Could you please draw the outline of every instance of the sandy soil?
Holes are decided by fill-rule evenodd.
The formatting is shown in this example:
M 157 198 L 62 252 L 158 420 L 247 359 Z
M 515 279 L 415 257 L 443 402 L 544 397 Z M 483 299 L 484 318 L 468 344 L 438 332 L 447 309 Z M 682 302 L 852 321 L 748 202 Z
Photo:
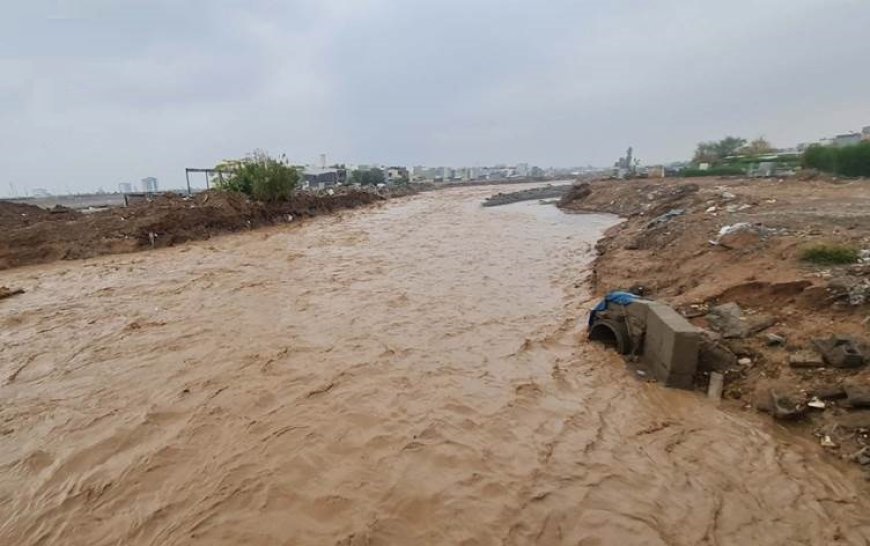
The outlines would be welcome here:
M 870 365 L 857 370 L 814 369 L 796 370 L 788 365 L 789 354 L 812 348 L 811 341 L 833 335 L 850 336 L 861 342 L 867 340 L 868 304 L 850 305 L 840 287 L 844 285 L 864 286 L 870 273 L 870 265 L 823 267 L 800 261 L 801 251 L 809 245 L 821 243 L 846 244 L 859 249 L 870 249 L 870 188 L 864 180 L 849 181 L 825 179 L 802 180 L 680 179 L 659 181 L 596 182 L 562 206 L 567 210 L 607 211 L 622 215 L 627 221 L 610 231 L 598 247 L 600 254 L 594 269 L 597 293 L 642 285 L 650 296 L 670 303 L 689 316 L 699 327 L 708 328 L 703 310 L 718 303 L 737 302 L 750 317 L 765 314 L 774 319 L 774 326 L 749 338 L 721 342 L 737 356 L 749 358 L 751 363 L 728 371 L 726 397 L 744 406 L 764 408 L 763 400 L 771 387 L 795 398 L 806 402 L 818 391 L 846 385 L 870 386 Z M 858 420 L 870 428 L 870 410 L 845 407 L 842 401 L 832 401 L 825 412 L 814 412 L 806 423 L 794 425 L 804 433 L 816 438 L 832 437 L 838 445 L 828 449 L 834 457 L 848 458 L 870 443 L 866 428 L 853 426 Z M 744 221 L 775 230 L 771 235 L 733 249 L 710 244 L 722 227 Z M 686 213 L 654 227 L 650 224 L 654 219 L 676 208 Z M 768 347 L 765 335 L 776 332 L 788 341 L 784 346 Z M 702 377 L 699 388 L 707 387 Z
M 291 218 L 298 219 L 379 202 L 391 195 L 343 188 L 334 195 L 298 191 L 289 202 L 272 205 L 252 202 L 240 195 L 215 192 L 203 192 L 191 198 L 173 194 L 165 194 L 153 201 L 86 214 L 60 206 L 49 211 L 32 205 L 0 201 L 0 270 L 27 265 L 160 248 L 216 235 L 286 222 Z
M 669 390 L 634 380 L 614 354 L 582 341 L 592 245 L 615 217 L 566 215 L 532 202 L 486 209 L 479 204 L 493 187 L 429 193 L 291 226 L 277 226 L 154 251 L 20 268 L 0 273 L 0 284 L 22 286 L 28 292 L 0 302 L 0 544 L 210 544 L 482 544 L 865 544 L 870 537 L 866 487 L 849 467 L 822 457 L 815 447 L 752 415 L 726 412 L 693 393 Z

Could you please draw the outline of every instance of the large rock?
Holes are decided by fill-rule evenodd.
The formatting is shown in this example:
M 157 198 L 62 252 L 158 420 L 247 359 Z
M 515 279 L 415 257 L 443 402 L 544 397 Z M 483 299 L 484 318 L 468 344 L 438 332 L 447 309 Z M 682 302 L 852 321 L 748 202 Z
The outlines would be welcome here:
M 850 338 L 834 336 L 828 339 L 816 340 L 813 343 L 821 354 L 825 362 L 829 365 L 836 368 L 854 368 L 861 367 L 864 363 L 864 356 L 856 341 Z
M 720 344 L 706 337 L 702 337 L 699 349 L 698 362 L 698 370 L 704 372 L 726 372 L 738 367 L 738 358 L 732 351 Z
M 761 331 L 775 324 L 775 319 L 769 315 L 759 314 L 747 318 L 738 304 L 731 302 L 713 307 L 708 312 L 706 319 L 711 328 L 727 339 L 741 339 Z
M 752 397 L 752 405 L 759 411 L 765 412 L 780 420 L 800 420 L 806 415 L 807 407 L 800 393 L 787 384 L 764 382 L 757 385 Z
M 792 354 L 789 357 L 789 365 L 793 368 L 820 368 L 826 366 L 821 355 L 814 351 L 807 350 L 803 350 Z
M 843 386 L 846 396 L 846 404 L 852 407 L 861 408 L 870 408 L 870 386 L 866 385 L 848 384 Z

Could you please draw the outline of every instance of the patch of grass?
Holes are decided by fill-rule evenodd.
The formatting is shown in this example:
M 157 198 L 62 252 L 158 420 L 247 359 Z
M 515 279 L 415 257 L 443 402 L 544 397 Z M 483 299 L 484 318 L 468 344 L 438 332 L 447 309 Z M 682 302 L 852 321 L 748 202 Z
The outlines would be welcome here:
M 818 244 L 804 249 L 801 254 L 801 260 L 820 265 L 829 265 L 852 264 L 856 263 L 859 258 L 859 252 L 854 248 L 842 245 L 828 244 Z

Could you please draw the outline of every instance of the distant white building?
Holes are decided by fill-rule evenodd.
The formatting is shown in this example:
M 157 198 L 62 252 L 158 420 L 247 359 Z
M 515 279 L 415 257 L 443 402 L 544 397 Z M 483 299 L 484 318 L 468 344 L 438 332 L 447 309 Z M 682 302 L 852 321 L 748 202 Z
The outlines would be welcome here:
M 158 186 L 158 180 L 153 177 L 145 177 L 140 182 L 140 188 L 143 193 L 156 193 L 159 191 Z
M 865 126 L 862 131 L 862 135 L 864 140 L 870 140 L 870 126 Z
M 834 146 L 839 147 L 843 147 L 852 145 L 860 143 L 863 139 L 863 135 L 860 133 L 848 133 L 844 134 L 838 135 L 834 137 Z

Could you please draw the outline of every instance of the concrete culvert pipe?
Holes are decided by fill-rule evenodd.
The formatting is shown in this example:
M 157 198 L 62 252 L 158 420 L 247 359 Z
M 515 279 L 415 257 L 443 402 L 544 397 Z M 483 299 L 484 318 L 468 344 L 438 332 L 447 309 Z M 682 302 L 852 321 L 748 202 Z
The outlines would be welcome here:
M 630 338 L 626 327 L 624 323 L 606 319 L 596 321 L 590 328 L 589 333 L 589 340 L 596 341 L 602 343 L 607 346 L 613 348 L 620 354 L 629 354 L 632 350 Z

